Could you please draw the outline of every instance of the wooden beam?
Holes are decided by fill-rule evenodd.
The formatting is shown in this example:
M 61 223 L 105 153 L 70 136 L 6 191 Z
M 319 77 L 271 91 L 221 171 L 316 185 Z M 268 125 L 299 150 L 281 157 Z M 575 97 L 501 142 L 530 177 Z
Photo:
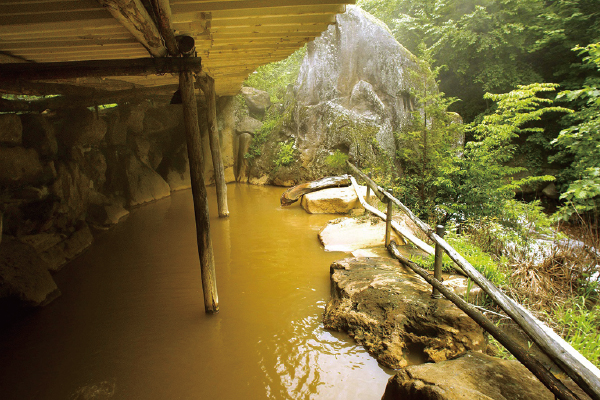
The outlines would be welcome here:
M 224 168 L 221 155 L 221 151 L 218 128 L 216 106 L 216 99 L 214 79 L 206 74 L 201 74 L 196 80 L 200 88 L 203 92 L 206 100 L 207 108 L 206 112 L 208 125 L 209 137 L 214 173 L 219 217 L 225 217 L 229 216 L 227 200 L 227 188 L 224 173 Z
M 68 84 L 40 82 L 34 82 L 13 80 L 4 81 L 0 80 L 0 93 L 41 96 L 50 95 L 86 96 L 94 95 L 97 91 L 97 89 L 93 88 Z
M 191 58 L 148 58 L 117 60 L 103 60 L 72 62 L 13 64 L 0 64 L 0 82 L 19 80 L 40 80 L 69 79 L 83 77 L 115 76 L 150 75 L 156 74 L 177 73 L 187 69 L 198 74 L 201 70 L 201 58 L 189 57 Z
M 167 49 L 164 44 L 162 36 L 146 10 L 140 0 L 96 0 L 105 8 L 126 28 L 130 31 L 135 38 L 155 57 L 163 57 L 167 55 Z
M 150 0 L 150 4 L 154 12 L 156 18 L 158 29 L 168 51 L 171 56 L 179 56 L 179 50 L 177 41 L 175 37 L 171 23 L 171 10 L 169 0 Z
M 42 50 L 68 48 L 72 49 L 74 48 L 79 49 L 105 47 L 109 47 L 119 45 L 130 45 L 135 44 L 139 46 L 139 43 L 134 38 L 128 37 L 130 38 L 112 38 L 96 39 L 92 38 L 88 39 L 64 40 L 6 40 L 0 41 L 0 49 L 5 51 L 18 50 L 24 50 L 28 49 L 33 50 Z
M 111 91 L 97 90 L 91 89 L 87 95 L 73 96 L 62 96 L 49 98 L 41 100 L 33 100 L 29 101 L 21 100 L 10 100 L 0 99 L 0 112 L 41 112 L 47 110 L 53 110 L 96 106 L 96 105 L 131 102 L 138 102 L 150 98 L 158 96 L 172 96 L 179 86 L 175 85 L 169 85 L 147 88 L 140 88 L 125 90 Z
M 8 2 L 1 2 L 0 7 L 0 16 L 41 14 L 58 13 L 70 13 L 83 12 L 91 10 L 103 9 L 96 1 L 92 0 L 62 1 L 43 2 L 37 1 L 18 1 L 12 0 Z
M 92 9 L 73 13 L 50 13 L 28 14 L 19 14 L 5 15 L 0 18 L 0 26 L 53 23 L 59 23 L 66 24 L 77 21 L 86 21 L 101 20 L 110 17 L 105 10 L 99 9 L 96 10 Z
M 243 9 L 216 11 L 211 11 L 212 20 L 231 19 L 237 19 L 253 17 L 276 16 L 289 16 L 312 15 L 334 14 L 343 13 L 345 12 L 345 5 L 332 5 L 307 6 L 305 5 L 299 6 L 292 6 L 284 5 L 266 8 L 254 9 Z
M 206 313 L 217 313 L 219 309 L 213 248 L 210 232 L 210 220 L 206 189 L 202 170 L 203 156 L 197 110 L 196 98 L 194 92 L 194 80 L 192 72 L 180 72 L 180 89 L 182 97 L 188 154 L 189 158 L 190 172 L 195 214 L 198 250 L 199 254 L 205 309 Z
M 327 14 L 323 15 L 317 15 L 287 16 L 268 16 L 240 19 L 225 19 L 217 20 L 213 19 L 211 22 L 211 30 L 236 27 L 256 27 L 279 26 L 285 26 L 287 25 L 296 26 L 300 24 L 330 24 L 335 22 L 335 15 Z
M 248 9 L 257 9 L 268 8 L 281 5 L 276 3 L 272 0 L 259 0 L 225 1 L 201 1 L 171 0 L 171 7 L 174 13 L 199 11 L 210 12 L 227 10 Z M 295 0 L 286 0 L 284 4 L 287 6 L 313 6 L 330 5 L 355 4 L 356 0 Z
M 0 25 L 0 33 L 3 39 L 7 38 L 28 36 L 44 34 L 54 35 L 58 32 L 63 31 L 79 30 L 79 35 L 85 35 L 87 32 L 101 30 L 106 31 L 112 29 L 117 31 L 124 28 L 119 22 L 107 14 L 105 19 L 91 21 L 85 20 L 69 21 L 69 23 L 61 22 L 33 23 L 25 23 L 14 25 Z

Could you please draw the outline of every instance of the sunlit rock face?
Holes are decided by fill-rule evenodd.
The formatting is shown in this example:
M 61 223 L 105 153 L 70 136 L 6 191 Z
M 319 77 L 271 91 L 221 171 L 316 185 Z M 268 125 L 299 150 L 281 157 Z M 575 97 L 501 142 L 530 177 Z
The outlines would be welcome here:
M 357 7 L 348 6 L 347 12 L 337 16 L 337 22 L 308 46 L 295 89 L 297 105 L 295 115 L 297 144 L 306 166 L 319 164 L 323 158 L 336 149 L 348 154 L 357 161 L 371 161 L 383 150 L 392 157 L 397 149 L 393 133 L 403 129 L 409 121 L 413 103 L 409 94 L 414 81 L 419 76 L 414 56 L 394 39 L 393 35 L 383 23 Z
M 475 322 L 446 299 L 432 299 L 430 286 L 418 276 L 391 259 L 366 257 L 364 258 L 348 258 L 334 262 L 330 267 L 332 290 L 332 298 L 327 304 L 324 315 L 324 326 L 329 329 L 346 332 L 359 343 L 384 366 L 395 369 L 424 362 L 438 362 L 450 359 L 467 351 L 484 351 L 486 344 L 482 329 Z
M 520 362 L 513 360 L 505 360 L 474 352 L 469 352 L 452 360 L 411 366 L 400 370 L 398 374 L 390 378 L 384 394 L 381 400 L 403 400 L 410 399 L 433 400 L 493 399 L 509 399 L 552 400 L 556 397 L 528 370 Z M 566 385 L 582 398 L 587 398 L 584 393 L 571 382 L 567 381 Z

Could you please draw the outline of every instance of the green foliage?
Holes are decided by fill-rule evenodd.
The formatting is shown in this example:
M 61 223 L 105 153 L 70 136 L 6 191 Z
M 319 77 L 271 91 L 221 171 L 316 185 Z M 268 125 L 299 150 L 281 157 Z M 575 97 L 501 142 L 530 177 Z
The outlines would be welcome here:
M 295 143 L 292 141 L 288 143 L 279 143 L 278 149 L 274 163 L 275 167 L 278 168 L 284 166 L 288 166 L 292 164 L 295 159 L 294 154 L 295 156 Z
M 259 130 L 255 132 L 249 147 L 248 152 L 243 156 L 247 159 L 253 159 L 262 155 L 262 147 L 267 141 L 269 137 L 273 132 L 280 124 L 282 119 L 282 116 L 271 113 L 268 113 L 265 117 L 263 124 Z
M 334 169 L 340 170 L 344 170 L 348 167 L 346 163 L 348 159 L 348 155 L 344 153 L 337 149 L 334 153 L 327 156 L 325 162 L 328 166 Z
M 463 227 L 464 232 L 468 233 L 470 240 L 486 252 L 497 258 L 507 258 L 521 261 L 531 259 L 531 255 L 537 253 L 537 240 L 541 234 L 552 234 L 552 220 L 544 212 L 539 202 L 524 203 L 510 198 L 505 203 L 503 208 L 498 216 L 480 218 L 466 222 Z
M 401 165 L 402 172 L 395 185 L 395 190 L 404 200 L 421 218 L 430 219 L 434 217 L 437 191 L 436 182 L 442 170 L 440 166 L 449 162 L 463 134 L 463 125 L 447 112 L 448 107 L 456 100 L 446 97 L 443 93 L 438 91 L 436 79 L 438 70 L 432 70 L 429 61 L 425 60 L 417 60 L 418 66 L 417 70 L 411 72 L 414 85 L 411 91 L 411 95 L 416 104 L 416 111 L 412 112 L 411 126 L 396 135 L 399 145 L 397 158 Z
M 579 110 L 572 115 L 568 116 L 567 122 L 570 126 L 562 131 L 552 143 L 561 149 L 556 158 L 568 158 L 573 160 L 570 166 L 563 174 L 563 178 L 568 177 L 571 182 L 561 197 L 567 204 L 556 213 L 558 218 L 566 220 L 574 213 L 592 213 L 597 216 L 600 205 L 600 158 L 597 153 L 600 148 L 600 78 L 592 77 L 587 79 L 583 88 L 576 90 L 571 90 L 560 92 L 557 98 L 580 104 Z M 581 54 L 587 54 L 583 62 L 600 72 L 600 43 L 595 43 L 584 48 L 578 47 L 574 49 Z
M 481 99 L 484 92 L 506 92 L 517 86 L 542 81 L 556 81 L 568 87 L 581 87 L 582 76 L 577 60 L 569 50 L 577 44 L 596 42 L 600 37 L 600 22 L 597 0 L 428 0 L 417 2 L 410 0 L 360 0 L 359 5 L 388 24 L 398 41 L 415 54 L 423 42 L 436 60 L 435 66 L 447 66 L 440 76 L 441 90 L 452 96 L 460 97 L 462 101 L 453 107 L 467 121 L 472 121 L 490 105 Z
M 554 311 L 552 316 L 563 330 L 562 335 L 564 339 L 572 345 L 574 349 L 581 353 L 585 357 L 598 367 L 600 367 L 600 307 L 596 304 L 592 304 L 584 297 L 580 297 L 575 299 L 567 304 L 560 304 Z
M 515 190 L 522 186 L 542 181 L 549 181 L 554 178 L 550 176 L 537 176 L 518 179 L 513 178 L 515 174 L 522 171 L 522 167 L 512 167 L 508 164 L 513 158 L 516 148 L 514 141 L 522 135 L 542 132 L 543 128 L 533 125 L 549 112 L 569 112 L 570 110 L 560 107 L 552 106 L 552 100 L 537 96 L 541 92 L 552 92 L 556 85 L 550 84 L 534 84 L 523 86 L 506 94 L 486 94 L 486 99 L 497 101 L 497 107 L 494 113 L 484 117 L 480 123 L 471 123 L 467 129 L 476 139 L 466 144 L 462 155 L 456 156 L 450 165 L 441 167 L 444 173 L 438 180 L 437 185 L 441 193 L 440 198 L 445 201 L 439 206 L 445 214 L 446 219 L 452 218 L 460 222 L 487 216 L 501 215 L 507 200 L 513 198 Z
M 493 259 L 491 255 L 487 253 L 474 243 L 470 236 L 465 234 L 459 235 L 450 231 L 444 239 L 475 268 L 489 280 L 499 287 L 507 286 L 509 277 L 500 264 Z M 444 266 L 452 262 L 445 254 L 444 259 Z
M 304 56 L 306 52 L 306 45 L 285 59 L 280 61 L 268 64 L 260 67 L 245 80 L 244 85 L 256 88 L 268 92 L 272 102 L 282 102 L 288 86 L 296 82 Z

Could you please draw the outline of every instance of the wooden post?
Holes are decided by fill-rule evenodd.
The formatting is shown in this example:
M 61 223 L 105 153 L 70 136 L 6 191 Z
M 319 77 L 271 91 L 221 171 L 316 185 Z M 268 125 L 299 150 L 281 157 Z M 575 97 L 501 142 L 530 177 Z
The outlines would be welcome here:
M 367 185 L 366 196 L 366 198 L 365 199 L 368 204 L 370 204 L 370 190 L 371 190 L 370 186 Z M 370 178 L 372 178 L 372 173 L 370 172 L 366 175 Z
M 436 243 L 435 248 L 434 274 L 434 278 L 441 282 L 442 280 L 442 271 L 443 251 L 442 247 Z M 444 235 L 444 225 L 437 225 L 436 230 L 436 234 L 441 237 L 445 236 Z M 442 298 L 442 294 L 434 287 L 432 293 L 432 298 L 438 299 Z
M 386 203 L 387 203 L 386 223 L 385 240 L 385 244 L 386 248 L 390 243 L 391 233 L 392 228 L 391 226 L 392 222 L 393 204 L 389 199 Z
M 404 265 L 410 268 L 438 290 L 449 300 L 453 303 L 493 336 L 497 340 L 527 368 L 559 399 L 564 400 L 579 400 L 577 396 L 550 372 L 525 349 L 507 335 L 499 328 L 482 314 L 472 305 L 468 303 L 454 293 L 417 264 L 409 260 L 400 254 L 394 241 L 388 246 L 388 250 Z
M 433 255 L 435 249 L 419 239 L 407 228 L 392 220 L 391 223 L 392 228 L 400 235 L 428 254 Z M 386 220 L 386 215 L 374 207 L 366 203 L 366 201 L 362 197 L 358 184 L 353 176 L 350 176 L 350 180 L 360 203 L 365 209 L 382 220 Z M 381 194 L 374 190 L 374 194 L 378 196 Z
M 205 74 L 196 80 L 205 95 L 207 106 L 207 118 L 209 134 L 209 139 L 213 164 L 218 207 L 218 211 L 219 217 L 225 217 L 229 216 L 229 212 L 227 202 L 227 188 L 224 175 L 224 168 L 222 160 L 217 120 L 216 105 L 216 97 L 214 83 L 214 79 Z
M 217 313 L 219 310 L 213 249 L 210 232 L 209 211 L 202 167 L 202 150 L 200 132 L 198 123 L 197 106 L 194 90 L 194 80 L 192 72 L 180 72 L 180 88 L 183 106 L 185 127 L 190 169 L 192 191 L 193 195 L 198 247 L 200 262 L 205 309 L 206 313 Z

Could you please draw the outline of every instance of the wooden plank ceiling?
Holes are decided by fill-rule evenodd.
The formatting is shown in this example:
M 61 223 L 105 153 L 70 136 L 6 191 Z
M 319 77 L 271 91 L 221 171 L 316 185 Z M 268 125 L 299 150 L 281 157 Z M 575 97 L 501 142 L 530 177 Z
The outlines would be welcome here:
M 317 37 L 331 24 L 335 23 L 335 15 L 345 11 L 345 4 L 354 4 L 354 0 L 170 0 L 171 22 L 175 35 L 189 35 L 195 38 L 198 56 L 202 57 L 204 71 L 215 78 L 217 95 L 236 95 L 246 77 L 261 65 L 284 59 L 306 43 Z M 149 50 L 102 5 L 103 0 L 0 0 L 0 63 L 25 62 L 54 62 L 111 59 L 127 59 L 149 57 Z M 113 89 L 160 86 L 177 84 L 178 78 L 169 74 L 164 76 L 130 77 L 103 79 L 80 79 L 67 83 Z M 148 0 L 132 0 L 149 9 Z

